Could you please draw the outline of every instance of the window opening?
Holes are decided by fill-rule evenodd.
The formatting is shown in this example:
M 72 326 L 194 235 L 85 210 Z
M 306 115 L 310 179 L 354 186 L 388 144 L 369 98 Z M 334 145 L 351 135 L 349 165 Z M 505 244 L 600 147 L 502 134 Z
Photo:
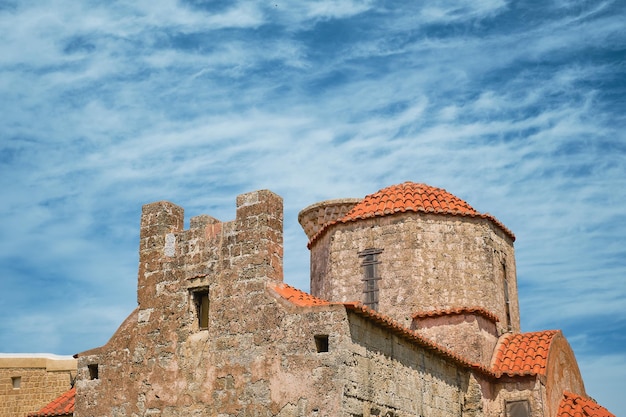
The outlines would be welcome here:
M 89 364 L 88 367 L 89 375 L 89 379 L 91 380 L 95 380 L 99 378 L 99 373 L 98 364 Z
M 363 258 L 361 265 L 363 268 L 363 301 L 364 305 L 375 310 L 378 310 L 379 298 L 379 290 L 378 281 L 381 279 L 378 275 L 378 266 L 380 263 L 377 256 L 384 250 L 371 248 L 358 253 L 359 257 Z
M 208 289 L 198 291 L 193 292 L 194 303 L 195 303 L 198 325 L 200 329 L 207 329 L 209 325 L 209 293 Z
M 316 348 L 318 353 L 327 352 L 329 351 L 329 336 L 327 335 L 315 335 L 314 337 Z
M 519 401 L 512 401 L 506 402 L 506 417 L 531 417 L 530 409 L 530 405 L 528 400 L 523 400 Z
M 512 329 L 511 320 L 510 305 L 510 301 L 508 283 L 506 271 L 506 266 L 503 262 L 502 266 L 503 278 L 504 292 L 505 300 L 506 320 L 507 328 L 510 332 Z
M 21 385 L 21 377 L 19 376 L 15 377 L 13 377 L 11 378 L 12 382 L 12 388 L 15 389 L 20 389 Z

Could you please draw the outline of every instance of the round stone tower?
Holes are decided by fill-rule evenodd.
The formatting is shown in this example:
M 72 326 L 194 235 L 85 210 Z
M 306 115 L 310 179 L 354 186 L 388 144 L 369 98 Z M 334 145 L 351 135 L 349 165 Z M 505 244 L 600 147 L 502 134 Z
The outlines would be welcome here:
M 410 182 L 385 188 L 360 200 L 348 199 L 317 203 L 300 211 L 299 220 L 309 239 L 308 246 L 311 252 L 311 294 L 335 302 L 359 301 L 367 306 L 452 348 L 457 345 L 474 343 L 483 353 L 473 358 L 479 362 L 488 361 L 498 336 L 504 332 L 520 330 L 514 251 L 514 235 L 494 217 L 477 211 L 464 201 L 442 189 Z

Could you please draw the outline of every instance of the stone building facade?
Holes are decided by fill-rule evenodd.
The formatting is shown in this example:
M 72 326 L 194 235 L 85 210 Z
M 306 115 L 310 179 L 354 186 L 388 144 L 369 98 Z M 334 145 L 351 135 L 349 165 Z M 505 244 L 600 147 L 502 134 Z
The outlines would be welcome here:
M 27 414 L 42 407 L 55 398 L 71 388 L 77 373 L 77 360 L 71 357 L 46 354 L 0 354 L 0 417 L 23 417 Z
M 74 416 L 82 417 L 111 416 L 282 416 L 495 417 L 572 416 L 581 408 L 600 410 L 598 416 L 612 415 L 587 397 L 574 354 L 560 331 L 521 333 L 512 233 L 490 215 L 482 214 L 444 190 L 422 184 L 406 183 L 386 188 L 363 199 L 336 200 L 315 204 L 302 211 L 299 219 L 310 240 L 311 295 L 283 283 L 283 215 L 281 198 L 267 189 L 237 196 L 236 219 L 224 223 L 205 215 L 191 218 L 189 230 L 185 230 L 183 209 L 167 201 L 144 205 L 141 219 L 138 306 L 104 346 L 79 354 Z

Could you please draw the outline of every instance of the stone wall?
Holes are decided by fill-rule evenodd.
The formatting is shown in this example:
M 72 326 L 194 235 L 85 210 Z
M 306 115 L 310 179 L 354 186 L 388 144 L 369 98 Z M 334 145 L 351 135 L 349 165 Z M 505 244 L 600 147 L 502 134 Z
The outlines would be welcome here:
M 498 339 L 496 335 L 496 323 L 480 315 L 466 313 L 464 314 L 448 314 L 437 317 L 429 317 L 414 319 L 412 327 L 420 334 L 442 346 L 455 351 L 464 358 L 473 363 L 477 363 L 489 368 L 493 354 L 493 350 L 497 343 Z
M 342 302 L 363 300 L 363 271 L 358 253 L 368 248 L 383 249 L 379 256 L 379 311 L 392 317 L 406 327 L 410 327 L 412 314 L 419 311 L 442 310 L 460 307 L 481 307 L 498 316 L 498 332 L 519 331 L 519 313 L 513 244 L 510 238 L 487 219 L 417 213 L 400 213 L 392 215 L 333 225 L 311 246 L 311 293 L 321 298 Z M 505 301 L 504 274 L 508 283 L 509 315 Z
M 171 203 L 161 202 L 144 206 L 141 225 L 138 307 L 125 321 L 105 346 L 80 354 L 75 417 L 130 416 L 218 416 L 222 417 L 265 416 L 293 417 L 300 416 L 383 416 L 405 417 L 462 415 L 470 374 L 450 361 L 352 313 L 340 304 L 304 307 L 294 305 L 272 289 L 282 280 L 282 201 L 268 190 L 242 195 L 237 198 L 237 218 L 230 222 L 221 222 L 206 215 L 191 219 L 189 230 L 182 230 L 183 210 Z M 208 323 L 203 327 L 198 317 L 201 306 L 198 295 L 208 294 Z
M 64 357 L 49 355 L 0 355 L 0 417 L 23 417 L 27 414 L 38 410 L 63 393 L 70 389 L 77 370 L 76 360 L 70 357 Z
M 344 348 L 350 352 L 349 360 L 345 362 L 345 369 L 341 373 L 344 385 L 343 390 L 343 416 L 387 416 L 391 417 L 422 416 L 437 417 L 462 416 L 464 408 L 464 398 L 470 374 L 451 362 L 434 353 L 413 344 L 362 318 L 351 315 L 349 328 L 350 344 Z
M 338 220 L 345 216 L 355 205 L 359 203 L 363 199 L 351 198 L 342 199 L 328 200 L 313 204 L 300 211 L 298 216 L 298 220 L 308 237 L 310 238 L 317 234 L 324 225 Z

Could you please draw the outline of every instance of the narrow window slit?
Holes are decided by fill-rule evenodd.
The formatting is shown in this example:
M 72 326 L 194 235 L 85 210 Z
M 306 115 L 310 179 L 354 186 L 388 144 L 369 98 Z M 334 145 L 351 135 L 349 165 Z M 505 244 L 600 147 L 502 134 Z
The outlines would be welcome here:
M 329 351 L 329 336 L 327 335 L 315 335 L 314 337 L 316 348 L 318 353 L 327 352 Z
M 89 375 L 89 379 L 91 380 L 95 380 L 99 379 L 99 368 L 98 364 L 89 364 L 88 367 Z
M 208 329 L 209 325 L 209 293 L 208 289 L 202 289 L 193 291 L 193 300 L 195 307 L 198 326 L 200 330 Z
M 379 288 L 378 281 L 381 279 L 378 275 L 378 266 L 380 263 L 377 256 L 382 253 L 383 249 L 368 248 L 358 253 L 359 257 L 363 258 L 361 265 L 363 268 L 363 276 L 362 280 L 364 284 L 363 289 L 363 304 L 368 307 L 374 310 L 378 310 L 379 298 Z

